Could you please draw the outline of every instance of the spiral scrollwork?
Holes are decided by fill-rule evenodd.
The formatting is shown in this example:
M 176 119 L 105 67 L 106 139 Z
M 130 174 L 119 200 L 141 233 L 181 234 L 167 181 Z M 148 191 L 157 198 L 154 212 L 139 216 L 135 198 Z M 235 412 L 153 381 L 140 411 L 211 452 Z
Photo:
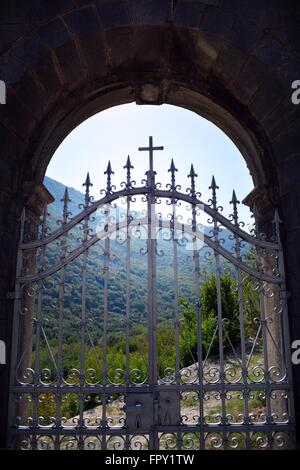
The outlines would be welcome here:
M 80 383 L 80 372 L 78 369 L 74 368 L 73 368 L 69 370 L 68 370 L 63 380 L 66 385 L 76 385 Z
M 108 379 L 110 384 L 111 383 L 113 385 L 120 385 L 124 383 L 125 381 L 125 370 L 121 368 L 116 368 L 111 374 L 110 372 Z
M 118 436 L 112 435 L 107 438 L 107 443 L 106 441 L 107 449 L 110 450 L 118 451 L 126 449 L 125 448 L 125 436 Z
M 27 367 L 25 369 L 21 369 L 20 365 L 18 370 L 17 368 L 16 378 L 19 384 L 22 385 L 26 385 L 33 384 L 36 376 L 34 369 Z
M 208 433 L 205 440 L 206 444 L 206 448 L 211 449 L 218 449 L 222 448 L 223 444 L 223 442 L 222 435 L 219 433 Z
M 96 369 L 92 368 L 88 368 L 86 371 L 85 377 L 85 381 L 87 385 L 95 385 L 100 383 L 100 374 Z
M 245 438 L 243 434 L 241 433 L 229 433 L 229 434 L 227 437 L 227 447 L 230 449 L 244 449 L 245 447 Z
M 163 433 L 160 438 L 160 448 L 166 450 L 175 450 L 177 447 L 177 437 L 176 433 Z
M 143 384 L 147 382 L 148 378 L 140 369 L 136 368 L 135 369 L 131 369 L 129 372 L 130 382 L 135 385 L 139 385 Z

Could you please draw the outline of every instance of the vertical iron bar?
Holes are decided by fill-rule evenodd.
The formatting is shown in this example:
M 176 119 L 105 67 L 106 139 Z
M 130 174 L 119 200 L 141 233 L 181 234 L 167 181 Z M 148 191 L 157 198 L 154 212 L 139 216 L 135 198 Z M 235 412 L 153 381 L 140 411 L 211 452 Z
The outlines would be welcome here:
M 156 238 L 155 199 L 155 173 L 151 168 L 147 173 L 148 195 L 147 201 L 148 231 L 148 320 L 149 356 L 148 360 L 149 368 L 149 388 L 152 393 L 154 392 L 154 386 L 157 382 L 157 358 L 156 335 Z M 158 449 L 158 441 L 157 430 L 153 431 L 150 431 L 149 444 L 150 450 Z M 153 402 L 152 417 L 154 424 L 155 414 L 154 410 L 155 406 Z
M 249 408 L 248 381 L 248 377 L 247 362 L 245 340 L 245 332 L 244 309 L 244 298 L 243 293 L 242 278 L 240 269 L 237 266 L 236 271 L 237 275 L 238 291 L 239 319 L 240 323 L 241 349 L 242 361 L 242 370 L 243 390 L 244 412 L 244 424 L 250 424 L 249 412 Z M 251 441 L 249 437 L 249 431 L 246 434 L 246 449 L 250 448 L 251 444 Z M 240 257 L 240 254 L 237 255 Z
M 130 339 L 130 296 L 131 290 L 130 281 L 130 277 L 131 261 L 130 257 L 131 253 L 131 236 L 129 228 L 130 222 L 130 196 L 127 196 L 127 225 L 126 256 L 126 329 L 125 352 L 126 356 L 125 363 L 125 380 L 126 388 L 130 387 L 130 349 L 129 345 Z M 126 430 L 125 443 L 125 448 L 127 451 L 130 447 L 130 442 L 129 437 L 128 430 Z M 130 393 L 127 390 L 126 393 Z
M 40 353 L 41 333 L 42 311 L 42 300 L 43 284 L 43 280 L 39 280 L 38 303 L 37 307 L 36 330 L 35 358 L 35 368 L 34 366 L 35 374 L 34 384 L 35 386 L 35 392 L 36 396 L 33 402 L 33 424 L 35 428 L 39 425 L 38 420 L 38 405 L 39 401 L 38 396 L 38 388 L 40 377 Z M 42 234 L 42 240 L 45 236 L 46 225 L 47 215 L 47 205 L 46 203 L 43 211 Z M 41 248 L 41 259 L 40 266 L 42 272 L 45 265 L 45 257 L 46 245 L 44 244 Z
M 131 291 L 130 280 L 131 258 L 130 260 L 131 250 L 131 237 L 129 227 L 131 219 L 130 218 L 130 196 L 127 196 L 127 227 L 126 225 L 127 230 L 126 251 L 126 354 L 125 377 L 125 381 L 127 388 L 130 383 L 130 350 L 129 346 L 130 336 L 130 295 Z
M 203 378 L 203 358 L 202 335 L 202 318 L 201 297 L 200 264 L 200 260 L 198 247 L 197 234 L 196 236 L 197 228 L 197 207 L 194 203 L 192 206 L 192 230 L 194 234 L 193 241 L 193 250 L 194 272 L 194 286 L 196 303 L 197 321 L 197 345 L 198 367 L 199 393 L 199 413 L 200 435 L 200 449 L 205 449 L 205 442 L 203 429 L 204 421 L 204 401 Z
M 264 374 L 266 389 L 265 388 L 266 404 L 267 411 L 266 416 L 266 424 L 272 424 L 272 420 L 271 399 L 270 397 L 271 391 L 270 387 L 269 372 L 268 349 L 267 344 L 267 333 L 265 312 L 264 293 L 264 288 L 263 281 L 259 281 L 259 298 L 261 318 L 261 326 L 263 346 L 264 360 Z M 272 447 L 272 438 L 271 433 L 267 431 L 270 450 Z
M 82 274 L 81 305 L 80 332 L 80 381 L 79 404 L 79 421 L 78 423 L 80 428 L 83 429 L 85 425 L 84 420 L 84 402 L 85 398 L 82 390 L 85 384 L 85 356 L 86 352 L 85 347 L 86 321 L 86 306 L 87 284 L 87 269 L 88 249 L 86 249 L 83 254 L 82 267 Z M 88 217 L 84 218 L 83 233 L 83 243 L 87 242 L 88 236 Z M 80 450 L 84 448 L 84 440 L 82 435 L 80 435 L 78 445 Z
M 107 384 L 108 373 L 107 366 L 107 344 L 108 322 L 108 291 L 109 269 L 110 247 L 110 240 L 108 232 L 105 238 L 104 266 L 104 307 L 103 330 L 103 361 L 102 380 L 102 384 L 104 389 L 104 393 L 102 395 L 102 417 L 101 426 L 104 430 L 103 437 L 103 442 L 102 446 L 103 450 L 106 450 L 106 435 L 105 430 L 108 426 L 107 415 L 107 399 L 105 391 L 105 388 Z M 108 224 L 106 227 L 106 232 L 108 229 Z
M 275 210 L 275 215 L 274 219 L 275 225 L 276 236 L 279 247 L 278 248 L 278 266 L 280 278 L 284 281 L 279 285 L 280 293 L 282 293 L 280 300 L 282 308 L 282 319 L 281 326 L 283 330 L 282 333 L 284 356 L 284 360 L 287 376 L 287 381 L 290 386 L 290 390 L 288 392 L 288 411 L 289 421 L 293 426 L 295 422 L 295 408 L 294 404 L 293 381 L 292 368 L 290 336 L 290 331 L 288 315 L 287 295 L 285 269 L 283 248 L 281 239 L 280 226 L 281 222 L 277 210 Z M 292 441 L 290 447 L 293 448 L 293 443 Z
M 23 263 L 23 256 L 24 258 L 23 249 L 19 247 L 22 243 L 25 235 L 26 215 L 25 210 L 23 208 L 20 219 L 20 234 L 18 244 L 17 258 L 16 275 L 16 282 L 14 296 L 13 324 L 12 335 L 11 369 L 10 372 L 10 387 L 14 386 L 16 382 L 17 367 L 19 351 L 19 335 L 20 323 L 21 295 L 22 290 L 21 285 L 18 279 L 21 275 Z M 10 391 L 8 417 L 8 437 L 7 444 L 8 448 L 12 448 L 14 444 L 14 436 L 10 433 L 15 424 L 15 414 L 16 398 L 14 393 Z
M 260 318 L 260 322 L 262 338 L 264 369 L 264 374 L 265 390 L 264 390 L 266 402 L 266 425 L 270 424 L 272 423 L 271 410 L 271 395 L 269 375 L 269 362 L 268 357 L 267 336 L 267 332 L 265 312 L 264 289 L 264 285 L 263 281 L 259 280 L 258 282 L 259 290 L 259 298 Z M 260 248 L 256 246 L 256 260 L 257 270 L 258 272 L 263 265 L 261 259 Z M 268 431 L 268 425 L 266 431 L 268 442 L 270 450 L 272 447 L 272 432 Z M 256 205 L 253 210 L 256 223 L 257 219 Z M 258 235 L 258 228 L 256 225 L 256 232 Z
M 214 248 L 214 254 L 216 265 L 216 278 L 217 300 L 217 310 L 218 332 L 219 351 L 220 361 L 220 387 L 221 409 L 221 425 L 228 424 L 226 414 L 226 398 L 225 379 L 224 356 L 223 331 L 223 320 L 222 305 L 221 282 L 221 269 L 220 256 L 217 250 Z M 214 236 L 215 242 L 218 246 L 219 243 L 218 230 L 219 232 L 217 220 L 218 219 L 214 218 Z M 223 438 L 224 448 L 226 448 L 226 433 L 222 432 Z
M 238 292 L 239 317 L 240 329 L 241 345 L 242 365 L 243 392 L 244 410 L 244 422 L 246 425 L 250 424 L 249 411 L 248 379 L 247 360 L 246 354 L 245 335 L 244 303 L 243 284 L 241 270 L 237 264 L 236 269 Z M 241 261 L 241 253 L 239 237 L 236 233 L 234 233 L 235 239 L 235 249 L 237 260 Z M 251 446 L 251 441 L 250 437 L 249 432 L 246 432 L 246 449 L 249 449 Z
M 179 294 L 178 271 L 178 249 L 176 231 L 176 201 L 172 199 L 172 228 L 171 226 L 172 232 L 173 254 L 173 265 L 174 287 L 174 315 L 175 337 L 175 382 L 178 388 L 177 393 L 179 394 L 178 407 L 179 405 L 178 416 L 181 420 L 181 402 L 180 398 L 182 397 L 180 391 L 181 380 L 180 367 L 180 353 L 179 342 L 180 330 L 179 307 Z
M 217 301 L 217 315 L 218 337 L 219 348 L 220 364 L 220 388 L 221 410 L 221 425 L 227 425 L 228 421 L 226 415 L 226 394 L 225 381 L 224 358 L 223 333 L 223 328 L 221 286 L 221 274 L 220 255 L 216 248 L 214 248 L 214 255 L 216 266 L 216 279 Z M 219 189 L 213 175 L 210 189 L 212 189 L 212 194 L 211 205 L 215 212 L 218 213 L 217 198 L 216 190 Z M 213 232 L 215 244 L 219 246 L 219 239 L 218 232 L 219 234 L 218 220 L 213 216 Z M 225 450 L 227 446 L 227 433 L 223 431 L 222 434 L 222 440 Z
M 58 346 L 57 369 L 57 380 L 56 387 L 57 385 L 56 396 L 56 405 L 55 428 L 62 428 L 61 419 L 61 412 L 62 396 L 60 388 L 62 384 L 63 376 L 62 353 L 63 355 L 63 329 L 64 307 L 65 280 L 65 272 L 66 268 L 64 265 L 61 269 L 61 276 L 59 286 L 59 314 L 58 337 Z M 56 433 L 55 438 L 55 450 L 59 450 L 60 446 L 60 435 Z M 64 257 L 66 253 L 66 240 L 63 241 L 62 257 Z
M 59 305 L 59 314 L 58 337 L 57 369 L 56 398 L 56 405 L 55 428 L 62 429 L 61 412 L 62 396 L 61 391 L 61 387 L 63 380 L 63 367 L 62 363 L 63 347 L 63 331 L 64 309 L 65 280 L 66 265 L 61 268 L 61 276 L 59 284 L 59 297 L 58 301 Z M 66 187 L 63 199 L 61 200 L 63 203 L 63 217 L 62 226 L 66 225 L 69 216 L 68 207 L 69 198 L 67 189 Z M 61 247 L 61 257 L 62 261 L 66 257 L 67 251 L 67 242 L 68 232 L 64 231 L 62 235 Z M 56 433 L 54 444 L 55 450 L 59 450 L 60 446 L 60 435 Z
M 173 201 L 172 208 L 172 213 L 173 249 L 173 265 L 174 287 L 174 315 L 175 337 L 175 384 L 180 385 L 180 361 L 179 338 L 179 330 L 180 326 L 179 315 L 179 299 L 178 276 L 178 250 L 176 238 L 175 228 L 176 224 L 176 205 Z

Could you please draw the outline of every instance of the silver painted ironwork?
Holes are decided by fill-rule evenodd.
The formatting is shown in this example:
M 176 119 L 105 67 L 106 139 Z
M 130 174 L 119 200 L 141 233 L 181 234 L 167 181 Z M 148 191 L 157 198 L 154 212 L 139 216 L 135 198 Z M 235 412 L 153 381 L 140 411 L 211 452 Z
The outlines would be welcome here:
M 189 172 L 190 186 L 184 194 L 176 181 L 177 168 L 171 159 L 170 182 L 164 190 L 156 180 L 153 158 L 154 152 L 164 148 L 154 146 L 151 136 L 148 147 L 138 148 L 149 153 L 149 168 L 140 187 L 132 178 L 133 167 L 129 156 L 125 165 L 126 179 L 118 190 L 112 183 L 114 173 L 109 161 L 106 171 L 107 183 L 100 199 L 95 202 L 90 195 L 91 179 L 87 173 L 83 203 L 73 217 L 69 210 L 70 197 L 66 188 L 62 201 L 62 217 L 57 228 L 51 218 L 51 207 L 45 206 L 40 226 L 34 226 L 22 212 L 14 303 L 14 324 L 9 416 L 9 447 L 25 449 L 232 449 L 293 448 L 294 420 L 287 305 L 284 267 L 278 212 L 274 218 L 274 238 L 268 241 L 265 235 L 245 231 L 238 215 L 238 200 L 234 191 L 232 197 L 233 213 L 226 219 L 217 200 L 217 186 L 214 176 L 210 187 L 213 196 L 204 204 L 196 188 L 196 174 L 193 164 Z M 203 303 L 203 287 L 207 279 L 214 279 L 215 310 L 206 313 Z M 230 279 L 236 310 L 230 319 L 225 317 L 226 305 L 225 292 L 226 275 Z M 147 291 L 143 299 L 133 283 L 136 267 Z M 65 349 L 73 340 L 76 360 L 70 365 Z M 113 333 L 117 326 L 120 344 L 116 349 Z M 91 267 L 97 265 L 97 279 L 91 280 Z M 171 302 L 161 301 L 165 290 L 169 290 Z M 112 305 L 117 296 L 121 306 L 117 313 Z M 116 279 L 119 274 L 123 280 L 116 293 Z M 136 297 L 144 314 L 137 313 Z M 187 330 L 195 342 L 188 345 Z M 164 347 L 171 357 L 162 359 Z M 235 338 L 231 331 L 235 324 Z M 72 339 L 65 338 L 72 331 Z M 161 330 L 165 343 L 161 344 Z

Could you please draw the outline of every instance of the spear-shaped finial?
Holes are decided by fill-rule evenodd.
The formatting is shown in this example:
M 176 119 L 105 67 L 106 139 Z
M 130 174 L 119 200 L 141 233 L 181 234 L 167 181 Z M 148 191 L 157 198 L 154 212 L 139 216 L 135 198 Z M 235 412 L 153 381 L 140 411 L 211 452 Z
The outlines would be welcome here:
M 62 199 L 61 198 L 61 202 L 65 203 L 64 204 L 64 207 L 67 206 L 68 202 L 70 202 L 71 201 L 69 197 L 68 189 L 69 188 L 65 187 L 64 195 Z
M 85 182 L 81 185 L 84 186 L 85 186 L 85 206 L 87 207 L 89 203 L 90 199 L 89 187 L 93 186 L 93 185 L 90 180 L 90 176 L 88 171 Z
M 134 168 L 131 163 L 130 156 L 128 155 L 127 159 L 126 164 L 123 168 L 127 170 L 127 178 L 126 187 L 128 190 L 131 186 L 131 169 L 133 169 Z
M 211 187 L 210 185 L 209 189 L 213 189 L 214 190 L 219 189 L 219 188 L 216 183 L 214 175 L 212 176 Z
M 105 170 L 104 175 L 107 175 L 107 188 L 106 193 L 109 194 L 112 192 L 111 177 L 112 173 L 113 175 L 114 173 L 112 170 L 110 161 L 109 160 L 106 171 Z
M 211 202 L 214 209 L 217 209 L 217 201 L 216 190 L 219 189 L 219 188 L 216 183 L 214 175 L 212 177 L 211 186 L 208 188 L 212 190 L 212 195 Z
M 69 188 L 65 187 L 64 195 L 62 199 L 61 198 L 61 202 L 63 202 L 63 223 L 64 225 L 67 221 L 68 217 L 70 214 L 68 210 L 68 202 L 71 202 L 71 200 L 69 197 L 68 189 Z
M 236 196 L 235 190 L 233 190 L 232 197 L 232 201 L 231 199 L 230 204 L 233 204 L 233 210 L 232 219 L 235 225 L 238 226 L 238 212 L 237 205 L 240 204 L 240 200 L 239 202 Z
M 88 189 L 90 186 L 94 186 L 93 185 L 90 180 L 90 176 L 88 171 L 87 174 L 85 182 L 81 185 L 84 186 Z
M 171 160 L 170 170 L 169 168 L 168 172 L 171 172 L 171 184 L 170 188 L 173 192 L 174 191 L 176 190 L 175 173 L 176 172 L 178 171 L 176 167 L 175 166 L 173 158 Z
M 196 193 L 195 188 L 195 178 L 199 176 L 195 173 L 195 172 L 193 164 L 191 164 L 190 173 L 188 176 L 190 179 L 191 177 L 191 188 L 190 192 L 191 196 L 195 196 Z
M 191 164 L 190 173 L 188 176 L 189 177 L 196 177 L 198 176 L 195 172 L 193 164 Z
M 208 189 L 211 189 L 212 193 L 212 197 L 210 201 L 208 202 L 211 202 L 213 208 L 216 209 L 217 209 L 217 189 L 219 189 L 219 187 L 216 182 L 214 175 L 213 174 L 211 181 L 211 183 Z

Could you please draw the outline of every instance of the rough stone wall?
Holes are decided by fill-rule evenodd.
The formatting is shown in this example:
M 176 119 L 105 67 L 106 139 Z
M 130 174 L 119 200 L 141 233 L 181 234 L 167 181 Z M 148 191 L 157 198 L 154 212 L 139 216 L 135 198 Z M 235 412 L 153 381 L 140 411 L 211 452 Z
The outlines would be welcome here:
M 12 322 L 12 301 L 7 299 L 7 293 L 13 290 L 19 215 L 25 201 L 42 178 L 53 152 L 68 133 L 87 117 L 110 106 L 135 100 L 139 103 L 169 103 L 187 107 L 215 122 L 233 139 L 243 153 L 256 184 L 265 184 L 270 200 L 278 207 L 282 219 L 288 288 L 291 294 L 289 305 L 292 340 L 300 338 L 300 107 L 291 103 L 291 83 L 300 78 L 300 3 L 296 0 L 52 0 L 2 0 L 0 6 L 0 79 L 5 82 L 7 91 L 6 104 L 0 106 L 0 137 L 1 141 L 0 176 L 0 332 L 8 347 L 7 355 L 9 360 Z M 0 366 L 0 445 L 5 445 L 8 386 L 8 367 Z M 300 430 L 300 366 L 294 366 L 297 423 Z

